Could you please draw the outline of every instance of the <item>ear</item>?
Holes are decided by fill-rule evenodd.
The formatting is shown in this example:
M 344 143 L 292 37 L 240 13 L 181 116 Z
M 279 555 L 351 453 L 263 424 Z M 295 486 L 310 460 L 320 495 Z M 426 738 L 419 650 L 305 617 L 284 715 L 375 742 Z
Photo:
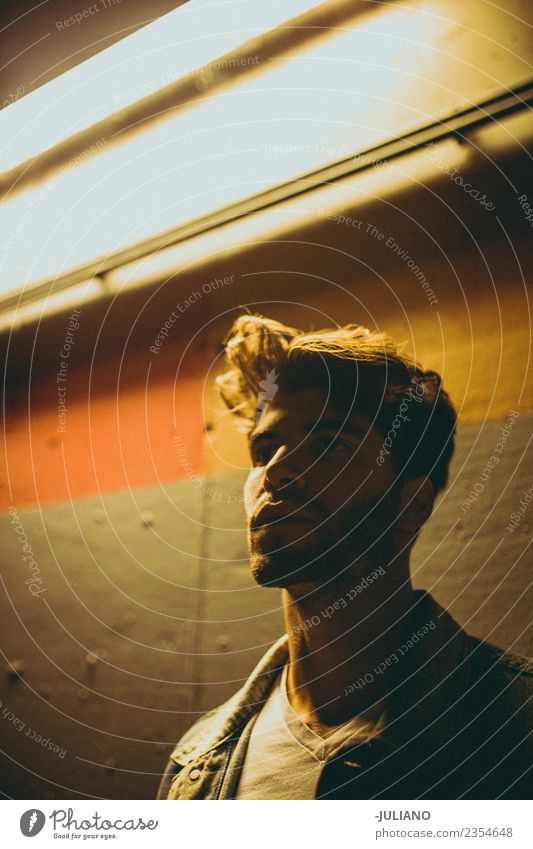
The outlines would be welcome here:
M 401 486 L 400 495 L 399 515 L 397 523 L 398 532 L 414 542 L 418 533 L 432 513 L 435 499 L 435 493 L 430 479 L 424 476 L 406 479 Z

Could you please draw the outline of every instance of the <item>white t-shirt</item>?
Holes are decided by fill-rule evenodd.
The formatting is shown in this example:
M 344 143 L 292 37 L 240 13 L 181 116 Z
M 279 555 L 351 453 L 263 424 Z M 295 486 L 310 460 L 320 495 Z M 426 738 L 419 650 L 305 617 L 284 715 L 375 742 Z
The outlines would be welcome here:
M 312 731 L 298 716 L 289 703 L 286 689 L 287 667 L 286 665 L 261 711 L 252 730 L 236 794 L 237 800 L 314 799 L 324 763 L 349 742 L 366 741 L 384 708 L 384 700 L 346 723 L 335 727 L 327 736 L 321 736 Z

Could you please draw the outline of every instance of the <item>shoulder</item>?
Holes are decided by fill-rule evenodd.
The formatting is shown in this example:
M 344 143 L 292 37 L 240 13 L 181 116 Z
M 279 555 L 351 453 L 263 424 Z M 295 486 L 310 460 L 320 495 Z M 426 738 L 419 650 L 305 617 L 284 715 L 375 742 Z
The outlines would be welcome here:
M 286 634 L 266 652 L 241 688 L 226 702 L 199 717 L 178 741 L 171 754 L 160 784 L 157 799 L 167 799 L 168 791 L 173 779 L 181 769 L 199 756 L 226 740 L 237 735 L 250 717 L 260 709 L 271 688 L 287 659 L 288 654 Z
M 531 793 L 529 768 L 531 763 L 531 729 L 533 725 L 532 677 L 533 666 L 530 658 L 469 635 L 463 632 L 461 664 L 466 673 L 457 692 L 458 702 L 461 712 L 453 742 L 453 766 L 452 793 L 460 786 L 462 795 L 454 798 L 505 799 L 528 799 Z
M 513 682 L 522 687 L 531 688 L 533 683 L 533 661 L 530 657 L 511 651 L 502 649 L 491 643 L 471 637 L 469 638 L 472 648 L 472 655 L 474 667 L 494 678 L 499 678 Z
M 197 756 L 200 751 L 204 751 L 232 734 L 246 723 L 249 718 L 259 710 L 286 662 L 288 655 L 287 636 L 283 635 L 276 643 L 267 650 L 239 690 L 223 704 L 200 717 L 178 742 L 171 757 L 184 765 Z
M 183 766 L 195 758 L 200 751 L 204 751 L 216 742 L 225 736 L 224 730 L 228 722 L 234 715 L 236 708 L 236 703 L 239 692 L 221 705 L 200 716 L 178 741 L 171 754 L 171 759 Z
M 220 737 L 220 730 L 227 718 L 232 712 L 232 703 L 236 697 L 232 698 L 218 707 L 199 717 L 178 741 L 171 753 L 165 769 L 162 775 L 156 799 L 167 800 L 172 783 L 177 774 L 189 763 L 197 757 L 199 753 L 207 751 Z
M 494 734 L 493 741 L 502 740 L 506 746 L 514 745 L 523 748 L 533 726 L 533 664 L 531 658 L 514 652 L 502 649 L 493 644 L 469 636 L 470 656 L 470 671 L 467 689 L 467 698 L 474 715 L 477 719 L 476 723 L 481 725 L 485 735 Z

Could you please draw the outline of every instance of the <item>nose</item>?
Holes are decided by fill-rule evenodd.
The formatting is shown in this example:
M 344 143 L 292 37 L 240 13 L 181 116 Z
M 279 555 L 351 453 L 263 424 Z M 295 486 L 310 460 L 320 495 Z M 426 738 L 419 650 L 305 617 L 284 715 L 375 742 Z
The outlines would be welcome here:
M 280 447 L 265 467 L 263 486 L 265 490 L 272 495 L 279 494 L 283 496 L 287 494 L 287 490 L 302 490 L 305 486 L 304 474 L 296 459 L 294 451 L 290 452 L 286 447 Z

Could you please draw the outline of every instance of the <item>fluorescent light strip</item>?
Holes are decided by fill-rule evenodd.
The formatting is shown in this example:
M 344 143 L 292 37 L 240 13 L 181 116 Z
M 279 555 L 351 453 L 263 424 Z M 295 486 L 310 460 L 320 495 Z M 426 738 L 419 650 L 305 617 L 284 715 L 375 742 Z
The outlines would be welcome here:
M 9 140 L 1 148 L 1 171 L 8 171 L 127 106 L 204 66 L 214 64 L 218 58 L 291 18 L 318 6 L 316 0 L 291 0 L 290 5 L 283 0 L 234 0 L 206 3 L 199 0 L 190 1 L 104 50 L 4 109 L 0 114 L 0 138 Z
M 44 297 L 34 302 L 23 304 L 0 316 L 0 331 L 13 330 L 27 324 L 33 324 L 51 315 L 64 312 L 71 308 L 84 306 L 93 301 L 100 299 L 105 290 L 101 279 L 89 279 L 60 292 L 51 292 Z
M 149 285 L 211 261 L 216 255 L 225 256 L 241 252 L 250 246 L 285 236 L 290 239 L 291 233 L 300 232 L 305 227 L 316 223 L 324 217 L 324 213 L 362 214 L 361 210 L 369 204 L 394 196 L 407 187 L 426 185 L 441 178 L 431 158 L 422 150 L 385 163 L 383 167 L 354 174 L 333 184 L 309 184 L 315 191 L 294 197 L 252 215 L 243 217 L 186 241 L 118 268 L 106 275 L 106 285 L 109 292 Z M 438 144 L 439 158 L 448 168 L 464 165 L 469 153 L 455 141 L 449 140 Z M 301 188 L 306 189 L 305 181 L 301 181 Z
M 297 196 L 248 216 L 226 223 L 179 243 L 118 267 L 106 274 L 104 278 L 80 282 L 64 291 L 41 297 L 36 301 L 11 310 L 0 317 L 0 330 L 40 319 L 47 315 L 106 296 L 114 296 L 123 291 L 152 285 L 210 263 L 217 257 L 224 258 L 241 253 L 250 247 L 273 239 L 288 238 L 328 215 L 364 216 L 364 209 L 370 204 L 396 196 L 405 188 L 432 185 L 439 180 L 447 180 L 446 172 L 458 167 L 465 176 L 468 172 L 469 149 L 452 139 L 439 142 L 437 150 L 440 168 L 436 169 L 432 158 L 423 149 L 393 159 L 382 167 L 351 175 L 333 184 L 314 185 L 315 191 Z M 474 131 L 481 149 L 497 146 L 499 154 L 508 153 L 517 141 L 525 145 L 531 142 L 532 127 L 527 115 L 517 114 L 509 118 L 502 124 L 490 124 Z
M 0 302 L 0 309 L 10 309 L 19 298 L 28 301 L 38 299 L 53 286 L 65 288 L 91 276 L 104 274 L 137 260 L 165 249 L 172 244 L 181 244 L 213 229 L 263 210 L 300 193 L 315 189 L 322 184 L 335 182 L 372 169 L 374 164 L 391 161 L 431 142 L 441 145 L 444 139 L 462 135 L 481 121 L 485 121 L 485 129 L 476 129 L 476 142 L 472 148 L 460 147 L 463 153 L 475 151 L 476 147 L 483 150 L 485 134 L 492 138 L 497 130 L 503 140 L 500 144 L 501 150 L 528 144 L 531 137 L 527 117 L 519 113 L 501 123 L 499 119 L 513 110 L 525 111 L 523 102 L 533 98 L 533 88 L 524 87 L 519 95 L 503 95 L 449 119 L 420 128 L 400 139 L 390 141 L 294 179 L 272 186 L 272 181 L 268 180 L 264 191 L 242 198 L 242 185 L 239 181 L 231 188 L 236 202 L 224 206 L 222 202 L 214 211 L 209 207 L 214 197 L 210 194 L 200 194 L 199 199 L 204 202 L 204 213 L 195 218 L 190 216 L 180 225 L 171 229 L 158 228 L 156 235 L 127 244 L 123 249 L 117 249 L 117 236 L 127 224 L 129 203 L 122 204 L 122 214 L 111 234 L 101 230 L 93 247 L 88 242 L 88 232 L 83 233 L 82 244 L 90 260 L 54 278 L 50 276 L 26 288 L 23 294 L 7 294 Z M 6 246 L 13 249 L 4 258 L 17 260 L 16 238 L 23 240 L 25 220 L 22 211 L 19 220 L 20 226 Z M 115 241 L 115 250 L 106 255 L 94 256 L 99 244 L 110 235 Z M 58 233 L 63 254 L 64 264 L 69 265 L 69 248 L 64 239 L 64 229 L 60 227 Z M 147 233 L 153 228 L 153 222 L 146 215 Z M 29 236 L 34 244 L 40 243 L 33 231 Z M 139 226 L 133 217 L 132 225 L 139 233 Z M 45 255 L 41 255 L 38 266 L 42 268 Z M 4 276 L 6 282 L 9 265 L 5 265 Z M 53 197 L 48 197 L 46 202 L 53 207 Z M 162 225 L 166 214 L 163 203 Z M 195 207 L 190 205 L 186 208 L 190 211 Z M 81 186 L 78 178 L 75 187 Z M 46 231 L 46 223 L 43 219 L 42 224 Z M 230 198 L 225 188 L 223 193 Z M 454 148 L 460 149 L 455 141 Z
M 202 232 L 216 224 L 255 211 L 294 193 L 300 183 L 344 178 L 365 151 L 378 151 L 384 157 L 383 143 L 406 140 L 410 133 L 432 125 L 436 135 L 421 142 L 436 141 L 441 131 L 461 131 L 463 118 L 455 111 L 461 101 L 477 120 L 501 120 L 501 113 L 487 111 L 487 96 L 495 91 L 485 74 L 475 75 L 468 37 L 460 41 L 455 62 L 435 46 L 452 38 L 460 23 L 434 13 L 447 7 L 445 0 L 410 0 L 409 4 L 358 4 L 342 0 L 315 7 L 304 18 L 266 33 L 261 40 L 263 57 L 278 57 L 281 49 L 282 61 L 265 61 L 260 74 L 243 74 L 231 87 L 210 92 L 196 109 L 173 109 L 166 120 L 143 126 L 143 131 L 104 145 L 78 162 L 62 163 L 63 171 L 34 190 L 21 192 L 0 208 L 0 285 L 6 297 L 0 308 L 10 309 L 20 298 L 30 302 L 51 288 L 64 288 Z M 515 79 L 524 44 L 515 44 L 518 58 L 505 65 L 505 84 Z M 354 22 L 348 19 L 341 25 L 342 15 L 361 13 L 362 9 L 371 12 Z M 511 41 L 514 33 L 502 33 L 502 53 Z M 508 108 L 523 105 L 517 92 Z M 406 45 L 417 45 L 416 62 Z M 465 83 L 465 65 L 473 71 Z M 25 99 L 6 110 L 6 114 L 24 103 Z M 117 115 L 103 121 L 110 127 Z

